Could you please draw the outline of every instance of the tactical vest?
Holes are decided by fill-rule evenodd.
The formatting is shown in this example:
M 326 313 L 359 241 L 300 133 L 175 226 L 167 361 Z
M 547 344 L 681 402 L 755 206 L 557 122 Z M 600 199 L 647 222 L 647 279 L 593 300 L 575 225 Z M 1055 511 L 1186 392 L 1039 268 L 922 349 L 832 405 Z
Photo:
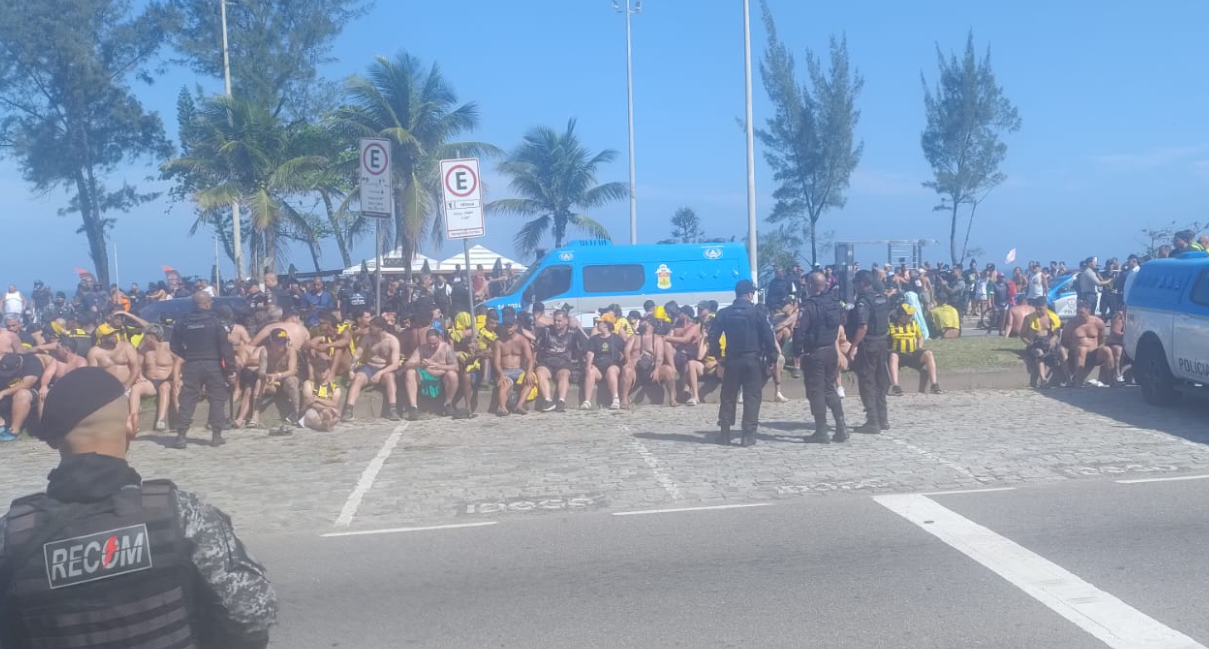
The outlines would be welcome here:
M 870 305 L 870 314 L 866 338 L 875 337 L 882 340 L 888 335 L 889 320 L 892 309 L 890 299 L 883 294 L 878 293 L 867 297 L 863 296 L 862 299 L 867 299 Z
M 136 648 L 183 649 L 195 647 L 192 562 L 175 506 L 173 483 L 155 480 L 125 487 L 112 497 L 97 503 L 59 503 L 40 493 L 14 501 L 6 523 L 5 553 L 13 566 L 0 585 L 6 603 L 3 615 L 4 636 L 23 649 L 99 649 Z
M 805 333 L 802 347 L 804 351 L 810 351 L 834 345 L 838 336 L 838 330 L 842 323 L 843 317 L 843 311 L 837 298 L 831 292 L 807 299 L 804 308 L 811 310 L 810 327 Z

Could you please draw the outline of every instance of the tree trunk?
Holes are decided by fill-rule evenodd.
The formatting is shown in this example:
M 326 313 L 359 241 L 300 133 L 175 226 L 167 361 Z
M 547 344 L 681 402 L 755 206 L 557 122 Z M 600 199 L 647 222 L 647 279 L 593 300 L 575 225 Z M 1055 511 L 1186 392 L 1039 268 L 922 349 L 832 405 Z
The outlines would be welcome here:
M 809 223 L 809 235 L 811 247 L 811 268 L 817 263 L 817 217 L 811 217 Z
M 950 248 L 951 260 L 954 265 L 960 264 L 961 262 L 957 254 L 956 243 L 957 224 L 959 203 L 957 201 L 953 201 L 951 213 L 950 236 Z
M 968 253 L 968 244 L 971 233 L 973 221 L 978 203 L 976 200 L 972 204 L 964 240 L 963 243 L 961 255 L 961 262 L 964 263 L 966 254 Z
M 275 256 L 276 240 L 276 234 L 271 227 L 263 231 L 264 259 L 264 265 L 268 268 L 276 270 Z
M 107 289 L 110 285 L 107 249 L 103 225 L 95 199 L 95 181 L 92 177 L 91 170 L 86 170 L 77 174 L 76 182 L 83 230 L 86 235 L 89 244 L 90 256 L 94 263 L 97 282 Z
M 308 246 L 312 259 L 315 272 L 321 272 L 320 261 L 320 251 L 318 241 L 313 235 L 308 241 Z
M 338 216 L 334 211 L 330 195 L 326 192 L 322 192 L 321 197 L 324 202 L 329 222 L 332 227 L 334 236 L 336 240 L 344 268 L 351 267 L 351 257 L 345 237 Z

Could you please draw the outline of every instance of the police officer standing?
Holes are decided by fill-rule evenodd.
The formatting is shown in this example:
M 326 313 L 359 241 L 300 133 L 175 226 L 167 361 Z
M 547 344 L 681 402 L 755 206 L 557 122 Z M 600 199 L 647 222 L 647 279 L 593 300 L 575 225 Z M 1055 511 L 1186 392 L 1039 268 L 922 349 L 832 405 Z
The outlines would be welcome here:
M 806 393 L 815 424 L 815 432 L 804 440 L 810 443 L 846 442 L 848 438 L 842 403 L 836 388 L 838 369 L 838 353 L 836 347 L 839 328 L 843 321 L 843 312 L 837 292 L 828 290 L 828 281 L 822 272 L 814 271 L 807 276 L 805 285 L 810 297 L 803 301 L 793 335 L 794 355 L 801 359 Z M 829 436 L 827 425 L 827 412 L 829 408 L 835 420 L 835 437 Z
M 853 283 L 857 293 L 854 306 L 849 312 L 845 328 L 846 335 L 851 344 L 849 359 L 858 379 L 858 387 L 866 416 L 866 423 L 856 428 L 855 432 L 875 434 L 890 428 L 888 419 L 887 394 L 889 389 L 888 352 L 888 341 L 887 336 L 890 311 L 889 301 L 885 294 L 876 290 L 877 283 L 869 270 L 863 270 L 856 273 Z
M 219 446 L 225 443 L 220 432 L 225 421 L 229 387 L 235 376 L 234 350 L 228 338 L 228 329 L 211 310 L 212 297 L 207 292 L 199 291 L 193 294 L 195 310 L 182 318 L 174 327 L 170 345 L 172 352 L 184 360 L 177 426 L 178 433 L 173 448 L 184 449 L 187 445 L 186 438 L 202 388 L 205 387 L 209 408 L 209 423 L 212 433 L 211 446 Z
M 776 342 L 768 319 L 762 316 L 754 305 L 755 289 L 751 280 L 740 280 L 735 287 L 736 299 L 732 306 L 721 309 L 714 318 L 709 330 L 708 345 L 709 355 L 722 359 L 724 369 L 718 422 L 721 429 L 720 443 L 729 444 L 731 440 L 730 428 L 735 424 L 738 393 L 741 387 L 744 404 L 742 420 L 742 446 L 755 445 L 755 433 L 758 425 L 763 386 L 778 355 Z M 722 358 L 720 338 L 726 336 L 726 354 Z
M 60 453 L 61 462 L 50 474 L 46 492 L 19 498 L 0 522 L 0 649 L 119 647 L 133 649 L 237 648 L 266 647 L 276 614 L 276 597 L 263 569 L 245 550 L 224 513 L 166 480 L 143 480 L 125 461 L 129 445 L 137 432 L 123 384 L 100 368 L 85 367 L 66 374 L 48 393 L 37 436 Z

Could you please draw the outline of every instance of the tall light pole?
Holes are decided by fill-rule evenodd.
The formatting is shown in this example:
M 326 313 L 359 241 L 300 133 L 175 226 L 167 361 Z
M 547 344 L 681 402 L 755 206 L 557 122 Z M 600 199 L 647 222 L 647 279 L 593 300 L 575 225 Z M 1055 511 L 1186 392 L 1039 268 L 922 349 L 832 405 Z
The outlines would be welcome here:
M 632 65 L 631 42 L 631 16 L 641 12 L 642 6 L 641 0 L 636 0 L 635 4 L 631 9 L 630 0 L 625 0 L 625 8 L 621 7 L 618 2 L 614 0 L 613 5 L 614 9 L 625 14 L 626 38 L 627 92 L 628 112 L 629 164 L 630 229 L 630 244 L 637 244 L 635 157 Z
M 750 27 L 750 0 L 743 0 L 744 20 L 745 73 L 746 135 L 748 218 L 748 241 L 749 263 L 752 280 L 758 282 L 755 177 L 753 112 L 752 107 L 752 81 Z
M 241 217 L 240 205 L 238 199 L 232 202 L 233 243 L 236 272 L 236 278 L 240 281 L 244 279 L 242 248 Z M 227 0 L 219 0 L 221 21 L 223 65 L 224 70 L 225 92 L 228 99 L 232 98 L 232 90 L 228 46 L 226 7 Z M 232 117 L 228 111 L 228 120 Z

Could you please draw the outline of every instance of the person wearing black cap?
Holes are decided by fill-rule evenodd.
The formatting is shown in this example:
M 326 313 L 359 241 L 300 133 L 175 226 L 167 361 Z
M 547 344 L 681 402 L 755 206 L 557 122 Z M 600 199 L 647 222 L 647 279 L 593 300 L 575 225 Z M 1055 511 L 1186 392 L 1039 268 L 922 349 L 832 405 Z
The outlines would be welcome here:
M 836 291 L 829 290 L 827 280 L 822 272 L 815 271 L 807 275 L 805 285 L 810 297 L 803 302 L 796 327 L 792 335 L 795 357 L 801 358 L 805 388 L 815 426 L 815 432 L 805 440 L 812 443 L 846 442 L 848 437 L 842 403 L 836 388 L 838 369 L 838 355 L 836 343 L 840 326 L 843 321 L 843 311 Z M 835 420 L 835 437 L 829 436 L 826 421 L 829 408 Z
M 890 383 L 888 365 L 888 329 L 891 306 L 884 292 L 878 292 L 875 288 L 875 278 L 870 271 L 858 271 L 853 279 L 857 294 L 853 308 L 849 311 L 845 328 L 846 337 L 852 343 L 848 354 L 850 365 L 857 375 L 859 392 L 866 415 L 866 423 L 856 428 L 856 432 L 876 434 L 889 429 L 887 398 Z
M 276 597 L 263 568 L 245 550 L 224 513 L 166 480 L 144 480 L 126 462 L 129 445 L 136 433 L 130 402 L 122 383 L 100 368 L 84 367 L 62 377 L 48 393 L 45 413 L 35 433 L 62 456 L 58 467 L 51 471 L 46 492 L 19 498 L 0 522 L 0 647 L 123 648 L 266 647 L 276 615 Z
M 226 418 L 229 384 L 234 382 L 236 371 L 234 351 L 228 337 L 229 330 L 211 310 L 212 299 L 208 292 L 198 291 L 193 296 L 195 310 L 182 318 L 174 327 L 170 345 L 172 352 L 185 361 L 181 372 L 182 382 L 178 407 L 177 438 L 172 447 L 182 449 L 186 447 L 186 436 L 192 421 L 202 386 L 206 391 L 209 409 L 209 425 L 212 432 L 211 446 L 221 446 L 224 442 L 221 433 Z
M 763 384 L 778 356 L 778 352 L 772 330 L 767 318 L 761 316 L 754 304 L 755 288 L 751 280 L 740 280 L 735 287 L 736 299 L 732 306 L 721 309 L 717 314 L 709 331 L 708 343 L 709 355 L 721 359 L 724 367 L 718 421 L 721 430 L 720 443 L 731 444 L 731 428 L 735 423 L 739 388 L 743 391 L 742 446 L 755 445 L 755 434 L 758 426 Z M 726 335 L 726 357 L 721 354 L 721 338 Z

